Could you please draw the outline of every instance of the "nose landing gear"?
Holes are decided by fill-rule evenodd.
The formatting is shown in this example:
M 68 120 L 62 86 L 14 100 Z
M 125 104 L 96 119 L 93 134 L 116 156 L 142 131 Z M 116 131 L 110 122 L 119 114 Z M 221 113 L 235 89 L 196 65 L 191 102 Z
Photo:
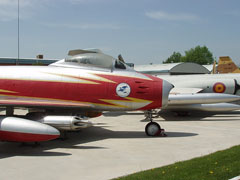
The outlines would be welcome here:
M 145 129 L 145 133 L 149 136 L 160 136 L 164 137 L 168 135 L 165 134 L 165 130 L 163 128 L 162 130 L 160 126 L 157 122 L 153 122 L 153 112 L 154 111 L 150 110 L 146 112 L 146 119 L 150 120 L 150 122 L 146 125 Z

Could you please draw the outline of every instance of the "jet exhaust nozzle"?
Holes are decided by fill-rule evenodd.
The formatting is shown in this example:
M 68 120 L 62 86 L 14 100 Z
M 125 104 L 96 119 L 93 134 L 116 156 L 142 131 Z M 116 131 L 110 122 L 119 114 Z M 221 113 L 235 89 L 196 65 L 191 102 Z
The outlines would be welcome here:
M 38 121 L 45 124 L 47 124 L 56 128 L 60 130 L 72 131 L 76 131 L 80 129 L 86 128 L 92 126 L 92 124 L 91 122 L 87 120 L 87 118 L 76 116 L 46 116 L 40 120 Z

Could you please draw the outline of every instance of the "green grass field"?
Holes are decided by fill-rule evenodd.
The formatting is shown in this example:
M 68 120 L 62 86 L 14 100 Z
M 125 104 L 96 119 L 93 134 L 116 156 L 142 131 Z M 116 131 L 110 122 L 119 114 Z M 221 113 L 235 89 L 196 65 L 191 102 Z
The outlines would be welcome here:
M 240 146 L 236 146 L 229 149 L 223 151 L 219 151 L 215 153 L 205 156 L 186 161 L 180 162 L 170 165 L 141 172 L 137 173 L 124 177 L 116 178 L 122 180 L 180 180 L 226 180 L 240 175 Z

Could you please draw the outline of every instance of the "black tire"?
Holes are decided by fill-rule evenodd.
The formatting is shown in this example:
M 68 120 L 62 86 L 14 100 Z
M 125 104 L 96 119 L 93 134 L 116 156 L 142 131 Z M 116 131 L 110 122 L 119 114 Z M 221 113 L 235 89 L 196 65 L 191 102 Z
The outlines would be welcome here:
M 159 124 L 155 122 L 150 122 L 146 125 L 145 129 L 145 133 L 149 136 L 157 136 L 161 134 L 161 128 Z

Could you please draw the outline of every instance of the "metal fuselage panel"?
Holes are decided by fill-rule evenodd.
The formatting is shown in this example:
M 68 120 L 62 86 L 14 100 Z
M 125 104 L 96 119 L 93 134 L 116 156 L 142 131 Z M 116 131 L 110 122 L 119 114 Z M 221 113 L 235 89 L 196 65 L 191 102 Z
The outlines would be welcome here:
M 204 75 L 186 75 L 162 76 L 158 76 L 161 78 L 168 81 L 173 84 L 175 88 L 198 88 L 202 89 L 201 93 L 218 93 L 233 94 L 240 95 L 240 85 L 239 87 L 240 81 L 240 74 L 208 74 Z
M 128 71 L 124 72 L 120 71 L 99 71 L 76 68 L 57 67 L 51 66 L 43 67 L 33 66 L 29 67 L 19 66 L 10 66 L 6 67 L 0 67 L 0 106 L 40 107 L 47 108 L 73 108 L 91 110 L 140 110 L 158 108 L 162 106 L 162 96 L 163 80 L 152 76 L 146 75 L 133 71 Z M 117 86 L 122 83 L 125 83 L 129 85 L 129 94 L 124 97 L 120 97 L 117 91 Z

